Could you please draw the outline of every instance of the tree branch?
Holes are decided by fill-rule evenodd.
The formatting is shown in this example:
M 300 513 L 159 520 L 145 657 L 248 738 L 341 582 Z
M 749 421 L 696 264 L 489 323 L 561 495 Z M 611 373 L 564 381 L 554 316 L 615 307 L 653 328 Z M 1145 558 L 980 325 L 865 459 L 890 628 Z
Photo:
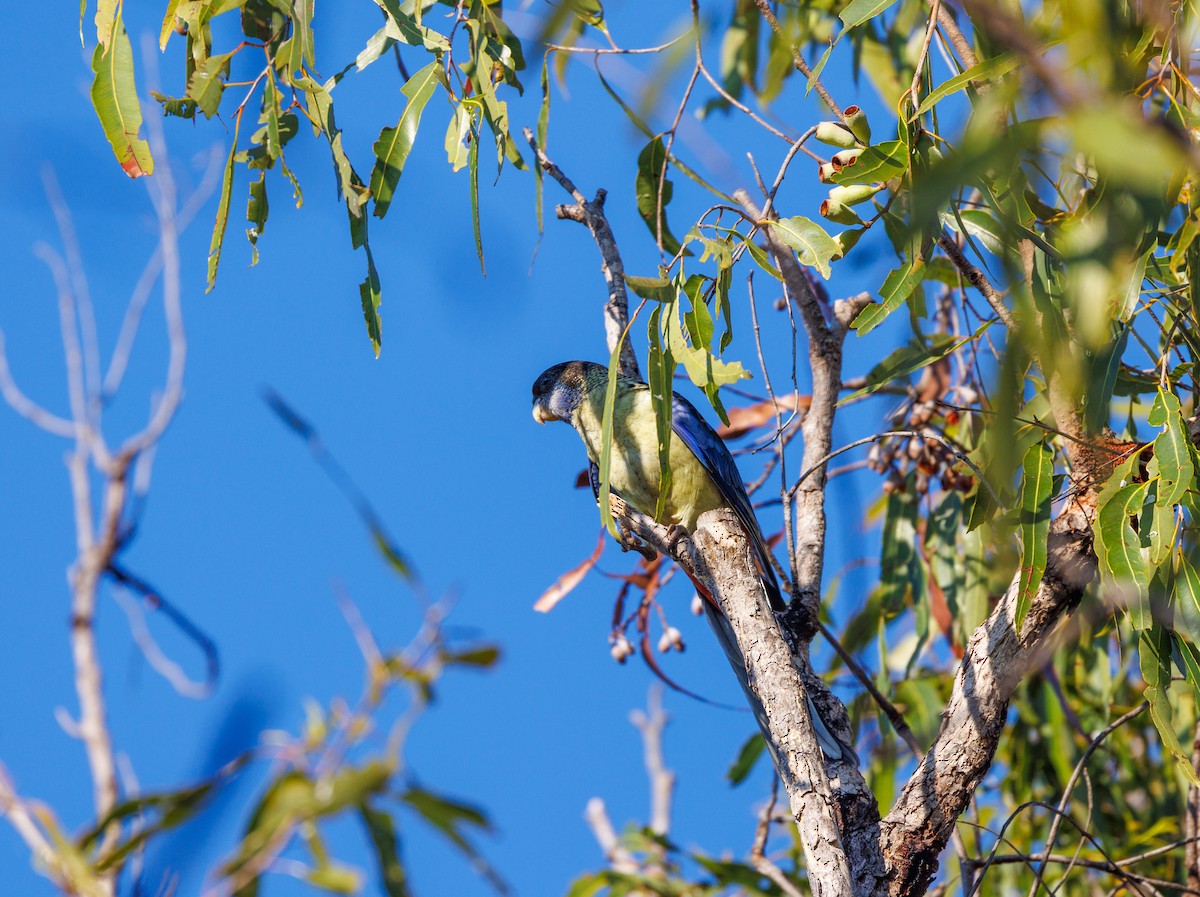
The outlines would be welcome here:
M 602 256 L 602 269 L 608 288 L 609 297 L 605 307 L 605 328 L 610 353 L 622 339 L 618 365 L 621 374 L 638 379 L 640 375 L 635 352 L 630 341 L 624 337 L 629 324 L 628 302 L 623 263 L 610 226 L 603 209 L 607 191 L 599 189 L 594 200 L 588 201 L 582 193 L 537 144 L 530 128 L 524 128 L 523 133 L 543 170 L 563 187 L 575 200 L 574 205 L 558 205 L 555 212 L 559 218 L 577 221 L 588 227 Z

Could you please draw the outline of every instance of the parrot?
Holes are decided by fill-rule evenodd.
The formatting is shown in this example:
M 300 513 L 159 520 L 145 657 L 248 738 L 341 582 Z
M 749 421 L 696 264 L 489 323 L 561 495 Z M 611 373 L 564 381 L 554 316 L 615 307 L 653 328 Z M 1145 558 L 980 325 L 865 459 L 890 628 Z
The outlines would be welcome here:
M 669 457 L 671 480 L 659 522 L 669 526 L 669 541 L 694 531 L 701 513 L 727 507 L 736 515 L 750 547 L 769 607 L 777 615 L 787 608 L 771 563 L 771 554 L 757 521 L 741 475 L 725 443 L 690 402 L 677 393 L 672 393 L 672 424 Z M 657 424 L 649 385 L 629 377 L 617 376 L 609 474 L 611 491 L 643 513 L 653 518 L 659 505 L 660 467 Z M 609 373 L 607 366 L 589 361 L 567 361 L 548 368 L 533 383 L 533 418 L 539 423 L 563 421 L 573 426 L 583 440 L 590 462 L 593 489 L 598 489 L 597 464 L 602 448 L 602 423 Z M 765 735 L 768 731 L 765 711 L 748 683 L 744 660 L 731 625 L 704 585 L 689 574 L 704 599 L 704 611 Z M 808 703 L 818 741 L 827 757 L 858 761 L 854 751 L 831 733 L 809 698 Z

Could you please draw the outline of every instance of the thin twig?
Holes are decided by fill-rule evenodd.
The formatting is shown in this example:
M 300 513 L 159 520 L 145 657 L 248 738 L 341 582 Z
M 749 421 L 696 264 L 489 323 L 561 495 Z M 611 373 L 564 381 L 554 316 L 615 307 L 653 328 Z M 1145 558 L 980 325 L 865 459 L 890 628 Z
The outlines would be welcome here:
M 830 110 L 836 115 L 839 120 L 844 120 L 844 113 L 818 78 L 814 79 L 811 69 L 804 60 L 798 48 L 792 45 L 791 50 L 794 67 L 812 83 L 814 88 Z M 764 18 L 782 42 L 788 40 L 770 6 L 769 0 L 754 0 Z
M 777 777 L 772 779 L 771 791 L 769 801 L 760 812 L 750 856 L 750 863 L 759 872 L 775 884 L 786 897 L 803 897 L 802 893 L 777 865 L 766 856 L 765 849 L 778 793 L 779 781 Z
M 937 17 L 941 7 L 941 0 L 931 0 L 932 9 L 928 22 L 921 49 L 915 69 L 909 92 L 913 110 L 918 109 L 920 105 L 919 92 L 925 64 L 927 60 L 930 43 L 937 23 Z
M 1124 714 L 1094 736 L 1078 762 L 1064 788 L 1046 840 L 1045 854 L 1050 854 L 1053 850 L 1062 820 L 1065 816 L 1073 789 L 1088 761 L 1095 751 L 1111 733 L 1144 712 L 1150 706 L 1146 700 L 1132 710 Z M 1039 867 L 1039 881 L 1044 873 L 1047 861 L 1043 861 Z M 1033 897 L 1036 892 L 1036 881 L 1029 892 L 1029 897 Z
M 993 286 L 983 271 L 970 262 L 955 242 L 943 233 L 937 240 L 938 245 L 962 273 L 969 283 L 981 293 L 1006 327 L 1015 332 L 1017 328 L 1017 324 L 1010 310 L 1004 305 L 1002 296 Z
M 577 221 L 587 226 L 602 256 L 602 270 L 610 293 L 605 308 L 606 333 L 610 352 L 620 344 L 619 365 L 620 374 L 640 380 L 638 364 L 632 343 L 624 337 L 629 325 L 629 316 L 624 267 L 611 227 L 604 212 L 605 190 L 599 189 L 594 200 L 588 201 L 575 185 L 547 155 L 537 143 L 530 128 L 524 128 L 523 133 L 543 170 L 561 185 L 575 200 L 574 206 L 560 205 L 555 208 L 558 217 Z

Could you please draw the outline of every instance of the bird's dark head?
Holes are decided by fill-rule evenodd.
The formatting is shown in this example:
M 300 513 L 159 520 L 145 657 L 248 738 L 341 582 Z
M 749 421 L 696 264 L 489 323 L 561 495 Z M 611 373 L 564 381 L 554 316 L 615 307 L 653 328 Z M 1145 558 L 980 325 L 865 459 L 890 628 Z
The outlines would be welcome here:
M 580 404 L 594 382 L 607 379 L 607 369 L 602 365 L 586 361 L 569 361 L 550 367 L 537 378 L 532 387 L 533 407 L 533 417 L 540 423 L 555 420 L 564 420 L 570 422 L 572 414 Z

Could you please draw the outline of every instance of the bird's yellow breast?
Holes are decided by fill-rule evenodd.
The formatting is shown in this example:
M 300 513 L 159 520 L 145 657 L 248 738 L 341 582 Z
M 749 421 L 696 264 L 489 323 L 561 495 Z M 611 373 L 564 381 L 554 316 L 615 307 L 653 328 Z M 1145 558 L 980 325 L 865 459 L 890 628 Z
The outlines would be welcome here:
M 610 486 L 643 513 L 653 516 L 658 505 L 660 474 L 656 424 L 649 389 L 618 389 L 613 415 L 613 447 L 610 465 Z M 726 503 L 713 479 L 690 449 L 672 431 L 669 458 L 672 478 L 660 523 L 679 525 L 690 532 L 695 529 L 697 517 L 703 512 L 722 506 Z M 604 396 L 600 390 L 593 390 L 581 403 L 572 422 L 583 438 L 590 458 L 598 464 L 602 445 L 602 420 Z

